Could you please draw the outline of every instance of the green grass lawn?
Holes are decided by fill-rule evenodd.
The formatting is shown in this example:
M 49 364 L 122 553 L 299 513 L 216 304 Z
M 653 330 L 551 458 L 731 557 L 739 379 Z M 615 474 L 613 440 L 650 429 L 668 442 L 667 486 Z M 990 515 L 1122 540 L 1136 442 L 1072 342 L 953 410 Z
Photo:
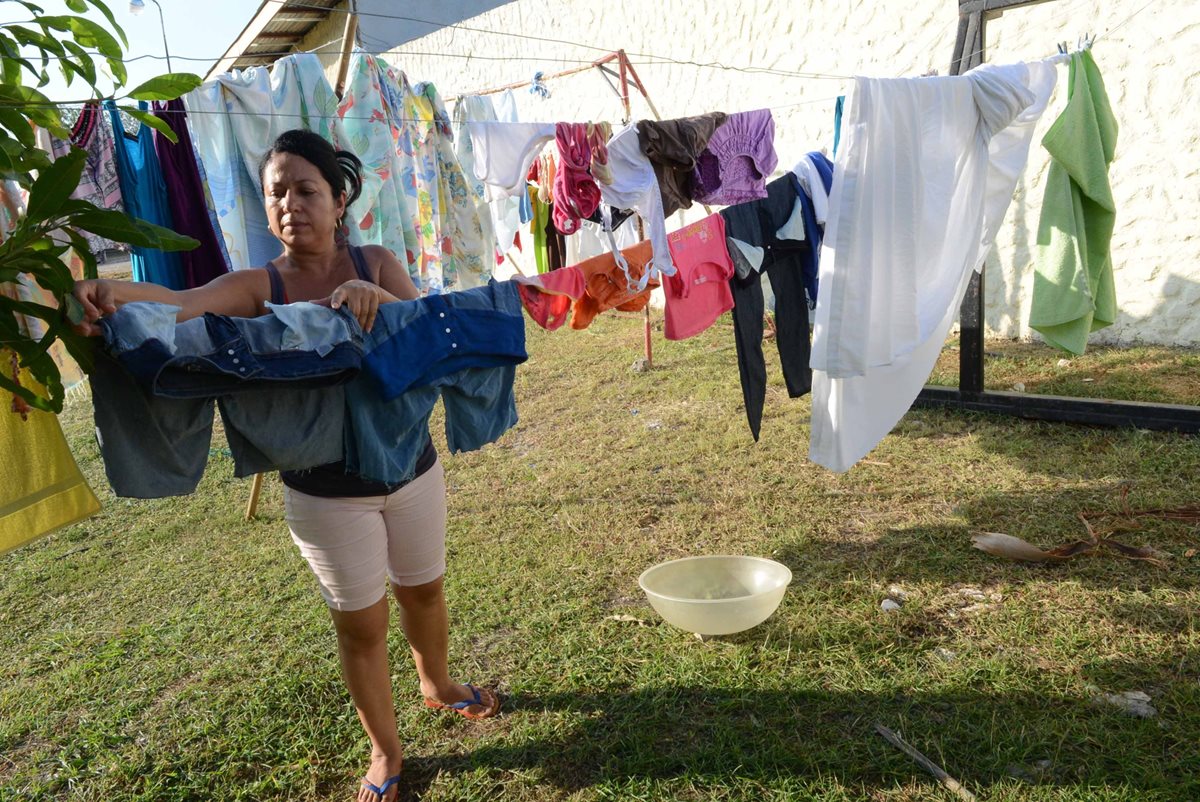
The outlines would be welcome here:
M 986 800 L 1200 800 L 1200 526 L 1186 521 L 1143 519 L 1121 539 L 1165 552 L 1164 567 L 1103 554 L 1049 567 L 1012 564 L 971 549 L 972 531 L 1001 531 L 1047 547 L 1083 536 L 1078 511 L 1117 511 L 1123 485 L 1135 509 L 1200 504 L 1200 438 L 1047 424 L 937 410 L 913 411 L 864 463 L 840 477 L 807 462 L 809 402 L 787 398 L 768 343 L 769 388 L 761 443 L 752 442 L 743 414 L 730 321 L 682 344 L 657 339 L 654 370 L 631 371 L 642 345 L 640 320 L 609 317 L 584 332 L 529 330 L 530 363 L 519 372 L 520 424 L 493 447 L 445 459 L 450 490 L 448 590 L 452 617 L 451 659 L 460 678 L 497 685 L 506 696 L 503 716 L 478 724 L 423 709 L 406 645 L 396 627 L 392 647 L 398 718 L 407 754 L 402 800 L 941 800 L 953 798 L 872 729 L 883 722 Z M 103 498 L 102 514 L 0 559 L 0 735 L 0 798 L 28 800 L 343 800 L 351 798 L 369 750 L 339 676 L 332 629 L 312 577 L 287 536 L 277 478 L 267 480 L 257 521 L 242 520 L 250 482 L 236 480 L 219 444 L 200 490 L 189 498 L 138 502 L 108 495 L 90 424 L 90 404 L 81 394 L 62 417 L 81 466 Z M 776 615 L 750 632 L 705 642 L 660 622 L 635 585 L 641 570 L 663 559 L 713 552 L 772 556 L 791 567 L 795 580 Z M 1145 691 L 1158 715 L 1141 719 L 1094 700 L 1098 694 Z M 1058 355 L 1044 350 L 1017 373 L 1054 372 Z M 908 597 L 898 612 L 879 608 L 894 584 Z M 1186 395 L 1196 362 L 1168 387 Z

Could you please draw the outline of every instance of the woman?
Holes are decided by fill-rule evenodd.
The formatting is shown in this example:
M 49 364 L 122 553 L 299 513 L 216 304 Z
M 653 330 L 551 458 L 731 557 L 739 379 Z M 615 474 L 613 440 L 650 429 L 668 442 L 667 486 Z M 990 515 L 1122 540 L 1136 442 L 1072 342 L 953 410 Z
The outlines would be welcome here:
M 344 678 L 372 746 L 371 762 L 358 795 L 359 802 L 379 802 L 395 799 L 402 761 L 387 658 L 388 605 L 384 580 L 385 571 L 401 610 L 401 623 L 412 650 L 427 706 L 455 710 L 469 718 L 490 717 L 500 709 L 494 692 L 451 681 L 447 668 L 448 622 L 443 586 L 446 505 L 443 470 L 430 440 L 410 482 L 389 486 L 346 473 L 342 462 L 299 472 L 282 472 L 286 514 L 293 539 L 316 575 L 332 615 Z M 364 329 L 371 330 L 379 304 L 418 298 L 418 290 L 394 254 L 382 246 L 348 247 L 338 235 L 346 208 L 361 192 L 360 161 L 311 132 L 294 129 L 279 136 L 259 166 L 270 230 L 283 243 L 284 253 L 263 268 L 232 271 L 195 290 L 174 291 L 152 284 L 97 280 L 78 282 L 74 293 L 87 314 L 86 333 L 99 333 L 93 322 L 128 301 L 156 301 L 180 306 L 179 321 L 209 312 L 250 318 L 267 312 L 264 302 L 312 301 L 350 310 Z

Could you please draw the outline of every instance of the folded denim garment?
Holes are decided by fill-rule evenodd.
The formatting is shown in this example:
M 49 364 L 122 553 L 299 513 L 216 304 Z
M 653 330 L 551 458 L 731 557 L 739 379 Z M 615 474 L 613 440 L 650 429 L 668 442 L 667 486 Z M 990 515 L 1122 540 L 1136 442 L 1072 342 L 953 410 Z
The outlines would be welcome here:
M 364 335 L 364 374 L 347 386 L 346 462 L 350 470 L 368 479 L 392 483 L 410 479 L 428 436 L 428 421 L 439 397 L 443 400 L 447 441 L 452 453 L 475 450 L 495 440 L 518 421 L 513 390 L 516 366 L 526 360 L 524 320 L 517 284 L 492 281 L 484 287 L 381 306 L 372 331 Z

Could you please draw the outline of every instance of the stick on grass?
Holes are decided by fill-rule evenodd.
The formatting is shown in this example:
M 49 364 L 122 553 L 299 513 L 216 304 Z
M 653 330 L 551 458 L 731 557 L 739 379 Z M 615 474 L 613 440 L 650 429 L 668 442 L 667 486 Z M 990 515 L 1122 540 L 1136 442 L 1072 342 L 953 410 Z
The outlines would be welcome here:
M 936 764 L 902 739 L 899 735 L 882 724 L 877 722 L 875 726 L 876 731 L 892 744 L 909 756 L 937 779 L 945 787 L 954 793 L 965 802 L 977 802 L 975 796 Z

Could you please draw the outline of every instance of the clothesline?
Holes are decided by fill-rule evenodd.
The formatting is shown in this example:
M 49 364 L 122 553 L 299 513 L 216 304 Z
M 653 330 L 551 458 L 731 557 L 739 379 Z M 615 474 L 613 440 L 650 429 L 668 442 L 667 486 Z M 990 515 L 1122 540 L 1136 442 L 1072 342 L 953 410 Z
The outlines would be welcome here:
M 713 62 L 684 61 L 651 56 L 651 61 L 630 61 L 636 66 L 658 66 L 671 64 L 719 70 L 763 74 L 794 78 L 844 80 L 853 76 L 837 74 L 780 70 L 772 68 L 746 67 L 736 67 Z M 489 61 L 523 61 L 543 63 L 548 62 L 590 65 L 592 60 L 550 56 L 491 56 L 474 53 L 460 53 L 413 51 L 390 49 L 377 50 L 359 49 L 355 51 L 374 55 L 411 56 Z M 303 52 L 319 54 L 323 51 L 340 49 L 342 41 L 338 40 L 301 51 L 294 50 L 254 52 L 254 57 L 282 57 Z M 221 55 L 204 57 L 172 55 L 173 60 L 210 62 L 218 60 Z M 143 54 L 118 60 L 125 63 L 148 59 L 165 60 L 165 56 L 157 54 Z M 60 60 L 66 57 L 49 54 L 47 60 Z M 104 55 L 97 52 L 88 54 L 99 57 Z
M 184 111 L 163 109 L 152 111 L 157 116 L 185 114 L 189 117 L 200 115 L 217 116 L 239 116 L 262 117 L 262 113 L 232 110 L 190 110 Z M 0 109 L 27 109 L 48 108 L 71 109 L 81 108 L 89 103 L 98 101 L 64 101 L 41 104 L 35 103 L 9 104 L 0 103 Z M 292 118 L 299 120 L 343 120 L 370 121 L 373 117 L 358 115 L 347 115 L 343 116 L 314 114 L 275 113 L 269 116 L 283 119 Z M 835 101 L 838 96 L 828 96 L 795 103 L 771 106 L 760 106 L 756 109 L 778 110 Z M 415 118 L 391 117 L 395 122 L 418 123 L 430 123 L 430 118 Z

